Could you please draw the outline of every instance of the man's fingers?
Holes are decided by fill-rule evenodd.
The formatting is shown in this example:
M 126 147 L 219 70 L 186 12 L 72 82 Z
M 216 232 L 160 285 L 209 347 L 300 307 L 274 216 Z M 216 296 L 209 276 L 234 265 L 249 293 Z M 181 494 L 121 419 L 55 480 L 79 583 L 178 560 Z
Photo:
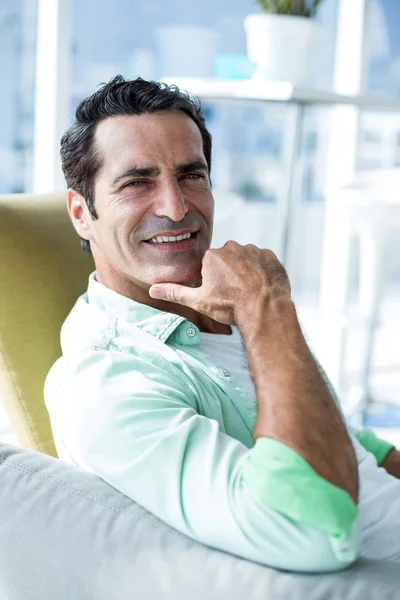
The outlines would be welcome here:
M 197 290 L 196 289 L 178 284 L 169 284 L 156 284 L 150 287 L 149 294 L 153 299 L 160 299 L 187 306 L 194 307 Z

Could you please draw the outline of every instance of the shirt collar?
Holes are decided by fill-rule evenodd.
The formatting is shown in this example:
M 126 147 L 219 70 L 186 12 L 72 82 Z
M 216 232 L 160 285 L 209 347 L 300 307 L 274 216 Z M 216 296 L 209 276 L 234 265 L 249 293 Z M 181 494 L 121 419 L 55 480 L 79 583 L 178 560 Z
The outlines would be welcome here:
M 94 271 L 89 277 L 88 289 L 86 294 L 88 303 L 94 305 L 114 318 L 125 321 L 160 340 L 164 343 L 170 338 L 178 343 L 185 345 L 198 345 L 200 340 L 200 333 L 198 327 L 183 317 L 175 314 L 159 310 L 126 297 L 105 286 L 96 280 Z

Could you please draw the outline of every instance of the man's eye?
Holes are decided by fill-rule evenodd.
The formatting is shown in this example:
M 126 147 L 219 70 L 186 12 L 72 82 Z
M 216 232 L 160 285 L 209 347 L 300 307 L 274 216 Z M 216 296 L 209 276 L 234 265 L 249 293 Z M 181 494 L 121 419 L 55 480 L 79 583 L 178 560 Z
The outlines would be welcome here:
M 139 187 L 140 185 L 145 183 L 145 181 L 141 180 L 137 180 L 129 182 L 128 182 L 125 187 Z
M 192 179 L 202 179 L 203 177 L 203 175 L 202 174 L 190 173 L 192 174 L 188 174 L 183 178 Z

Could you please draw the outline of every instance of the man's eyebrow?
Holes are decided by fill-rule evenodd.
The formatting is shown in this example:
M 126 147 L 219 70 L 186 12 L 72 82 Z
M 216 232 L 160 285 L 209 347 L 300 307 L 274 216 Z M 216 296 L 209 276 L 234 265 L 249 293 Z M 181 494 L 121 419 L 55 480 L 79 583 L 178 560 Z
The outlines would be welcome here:
M 202 160 L 195 160 L 188 163 L 181 164 L 176 167 L 176 173 L 182 175 L 182 174 L 186 174 L 197 170 L 203 170 L 208 172 L 208 168 L 206 163 Z
M 154 177 L 162 173 L 158 167 L 133 167 L 124 172 L 116 177 L 110 186 L 114 187 L 123 180 L 130 177 Z M 208 172 L 208 168 L 206 163 L 200 159 L 178 165 L 177 165 L 176 169 L 176 173 L 180 175 L 189 173 L 198 170 L 203 170 Z
M 114 187 L 121 181 L 129 177 L 152 177 L 156 176 L 160 174 L 160 169 L 157 167 L 133 167 L 124 172 L 116 177 L 110 186 Z

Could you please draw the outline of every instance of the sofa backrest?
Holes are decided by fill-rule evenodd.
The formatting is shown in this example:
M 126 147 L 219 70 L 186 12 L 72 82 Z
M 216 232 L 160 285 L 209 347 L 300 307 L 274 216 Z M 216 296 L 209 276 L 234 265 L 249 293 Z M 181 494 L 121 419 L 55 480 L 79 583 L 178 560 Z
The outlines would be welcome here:
M 0 598 L 6 600 L 309 600 L 394 600 L 400 597 L 400 564 L 361 560 L 350 568 L 336 573 L 309 575 L 281 572 L 205 546 L 177 532 L 99 478 L 63 461 L 33 451 L 0 444 Z

